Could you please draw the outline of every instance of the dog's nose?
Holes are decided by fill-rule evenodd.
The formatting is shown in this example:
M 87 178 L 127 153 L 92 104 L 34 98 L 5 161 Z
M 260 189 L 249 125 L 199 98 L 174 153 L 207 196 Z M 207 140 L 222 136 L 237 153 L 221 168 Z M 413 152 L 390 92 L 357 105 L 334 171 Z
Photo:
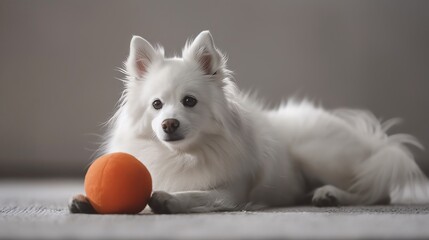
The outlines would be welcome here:
M 175 132 L 178 127 L 179 127 L 180 123 L 177 119 L 165 119 L 162 123 L 162 127 L 165 133 L 166 133 L 170 134 Z

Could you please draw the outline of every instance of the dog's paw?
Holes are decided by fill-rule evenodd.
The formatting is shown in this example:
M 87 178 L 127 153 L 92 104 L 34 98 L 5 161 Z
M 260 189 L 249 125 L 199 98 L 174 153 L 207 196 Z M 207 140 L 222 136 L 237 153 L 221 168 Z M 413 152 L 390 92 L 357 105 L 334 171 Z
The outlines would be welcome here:
M 96 212 L 88 200 L 84 195 L 79 194 L 79 195 L 74 196 L 70 201 L 68 205 L 68 206 L 70 213 L 78 213 L 95 214 Z
M 335 195 L 335 189 L 334 189 L 330 186 L 325 186 L 315 190 L 312 200 L 312 204 L 315 206 L 320 207 L 327 207 L 338 206 L 339 204 L 338 198 Z
M 167 214 L 180 213 L 182 208 L 181 209 L 180 203 L 178 199 L 172 195 L 166 192 L 161 191 L 157 191 L 152 194 L 148 204 L 154 213 L 161 214 Z

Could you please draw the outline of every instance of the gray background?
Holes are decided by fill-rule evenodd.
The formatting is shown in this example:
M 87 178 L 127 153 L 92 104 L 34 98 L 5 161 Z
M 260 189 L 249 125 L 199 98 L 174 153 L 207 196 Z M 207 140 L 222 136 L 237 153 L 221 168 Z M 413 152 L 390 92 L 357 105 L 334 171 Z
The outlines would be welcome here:
M 119 67 L 127 55 L 131 35 L 140 35 L 152 42 L 163 44 L 169 56 L 179 53 L 188 37 L 196 36 L 201 30 L 209 29 L 214 36 L 217 46 L 229 55 L 229 67 L 234 71 L 241 88 L 257 90 L 261 96 L 273 104 L 290 96 L 307 97 L 328 107 L 349 107 L 369 109 L 382 119 L 400 116 L 406 121 L 394 131 L 407 132 L 418 137 L 425 146 L 429 146 L 429 133 L 426 126 L 429 121 L 429 97 L 427 93 L 429 82 L 429 1 L 51 1 L 0 1 L 0 177 L 69 176 L 82 176 L 100 139 L 100 125 L 112 115 L 122 89 L 122 83 L 115 79 L 123 76 L 114 68 Z M 428 168 L 428 153 L 416 151 L 418 162 Z

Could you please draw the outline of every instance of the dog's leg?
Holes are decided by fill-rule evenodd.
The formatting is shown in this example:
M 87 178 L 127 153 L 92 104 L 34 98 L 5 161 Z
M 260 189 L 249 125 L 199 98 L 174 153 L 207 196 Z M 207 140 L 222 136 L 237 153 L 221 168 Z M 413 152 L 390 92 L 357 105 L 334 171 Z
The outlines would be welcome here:
M 314 206 L 321 207 L 333 206 L 346 205 L 357 205 L 361 203 L 363 199 L 356 194 L 350 193 L 346 191 L 340 189 L 331 185 L 325 185 L 315 190 L 313 195 L 312 202 Z
M 179 192 L 171 194 L 161 191 L 154 192 L 149 201 L 149 205 L 154 213 L 168 214 L 175 213 L 190 213 L 205 212 L 238 210 L 239 206 L 238 202 L 231 192 L 224 190 L 212 190 L 208 191 L 197 191 Z
M 342 190 L 331 185 L 326 185 L 316 189 L 313 194 L 312 201 L 313 205 L 318 207 L 337 206 L 357 205 L 364 204 L 369 204 L 365 199 L 365 197 L 359 194 L 352 193 Z M 370 204 L 389 204 L 391 200 L 389 195 L 384 197 Z
M 96 212 L 94 208 L 92 206 L 87 198 L 83 195 L 79 194 L 79 195 L 74 196 L 69 203 L 68 207 L 71 214 L 72 213 L 78 213 L 95 214 Z

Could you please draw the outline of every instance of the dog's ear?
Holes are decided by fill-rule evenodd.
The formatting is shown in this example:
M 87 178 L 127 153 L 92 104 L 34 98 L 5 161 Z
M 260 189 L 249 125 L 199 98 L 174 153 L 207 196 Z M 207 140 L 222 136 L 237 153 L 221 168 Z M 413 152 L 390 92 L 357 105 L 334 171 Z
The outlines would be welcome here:
M 186 60 L 192 60 L 197 62 L 203 71 L 207 75 L 212 75 L 216 73 L 223 63 L 223 59 L 222 55 L 219 50 L 216 49 L 212 36 L 207 30 L 200 33 L 194 40 L 190 45 L 188 43 L 185 47 L 183 51 L 183 58 Z
M 140 78 L 146 73 L 149 67 L 153 62 L 157 60 L 159 54 L 158 53 L 147 40 L 139 36 L 133 36 L 130 45 L 130 51 L 129 56 L 125 64 L 126 69 L 128 73 L 132 76 Z

